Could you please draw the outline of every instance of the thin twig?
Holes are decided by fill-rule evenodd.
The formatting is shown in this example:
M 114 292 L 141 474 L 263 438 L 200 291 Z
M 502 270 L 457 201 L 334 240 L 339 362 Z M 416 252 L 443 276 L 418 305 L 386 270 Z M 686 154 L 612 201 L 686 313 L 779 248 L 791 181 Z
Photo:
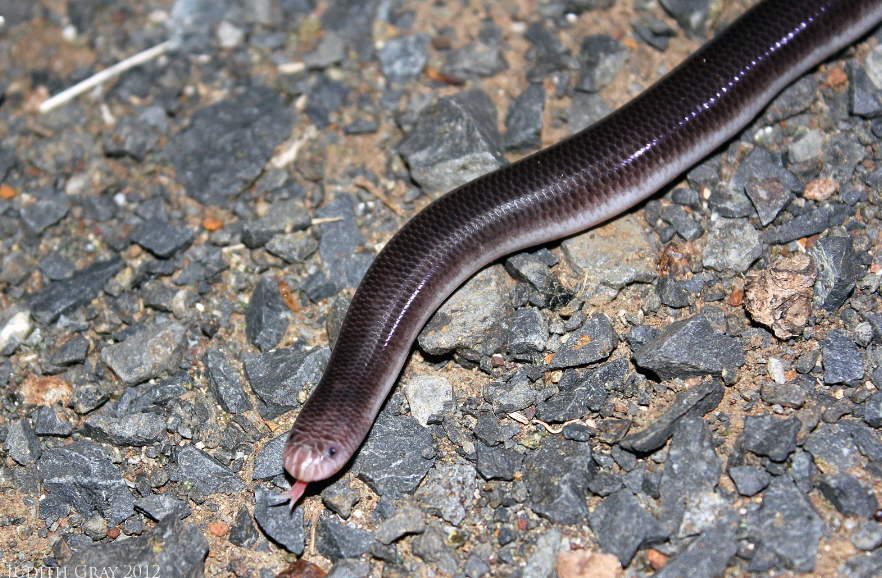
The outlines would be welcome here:
M 343 217 L 329 217 L 327 218 L 318 218 L 312 219 L 310 225 L 313 226 L 326 223 L 337 222 L 344 220 Z
M 511 412 L 507 415 L 515 421 L 523 425 L 540 425 L 552 434 L 557 434 L 561 433 L 564 427 L 572 423 L 581 423 L 579 419 L 572 419 L 565 422 L 558 427 L 553 426 L 550 424 L 536 418 L 530 419 L 520 412 Z
M 41 103 L 39 107 L 39 113 L 44 114 L 49 112 L 96 86 L 105 82 L 126 71 L 156 58 L 168 50 L 172 45 L 172 41 L 167 41 L 127 58 L 108 68 L 103 70 Z
M 398 216 L 404 218 L 408 215 L 395 203 L 388 198 L 385 194 L 366 179 L 361 176 L 353 181 L 354 185 L 366 191 L 378 199 Z
M 277 168 L 283 168 L 292 164 L 296 159 L 299 151 L 306 142 L 320 133 L 313 125 L 309 125 L 305 130 L 303 135 L 277 154 L 270 160 L 270 164 Z

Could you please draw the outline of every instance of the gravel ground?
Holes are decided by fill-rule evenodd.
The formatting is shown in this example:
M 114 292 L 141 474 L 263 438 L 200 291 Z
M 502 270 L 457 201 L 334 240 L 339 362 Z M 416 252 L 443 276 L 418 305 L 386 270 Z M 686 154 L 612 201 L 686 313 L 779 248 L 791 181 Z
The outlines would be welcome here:
M 882 391 L 882 313 L 880 307 L 882 168 L 882 38 L 871 36 L 794 84 L 736 139 L 651 200 L 602 228 L 501 261 L 475 275 L 431 320 L 367 441 L 349 468 L 327 484 L 314 484 L 295 511 L 273 505 L 288 484 L 279 461 L 284 435 L 322 371 L 353 290 L 379 248 L 412 215 L 440 193 L 578 130 L 633 97 L 743 10 L 745 2 L 727 2 L 720 13 L 707 14 L 708 0 L 520 0 L 496 3 L 352 0 L 0 0 L 0 367 L 0 555 L 10 576 L 33 576 L 39 568 L 134 576 L 376 576 L 555 577 L 882 576 Z M 174 49 L 47 114 L 37 112 L 44 99 L 139 51 L 168 41 Z

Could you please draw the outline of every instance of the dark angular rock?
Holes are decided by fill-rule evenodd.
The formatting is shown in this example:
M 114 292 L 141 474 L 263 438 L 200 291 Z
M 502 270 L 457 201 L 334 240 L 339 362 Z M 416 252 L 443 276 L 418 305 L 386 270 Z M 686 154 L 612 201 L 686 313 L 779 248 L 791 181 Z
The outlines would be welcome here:
M 319 243 L 319 253 L 331 280 L 336 283 L 338 290 L 347 287 L 356 287 L 373 259 L 373 254 L 363 251 L 366 239 L 356 223 L 351 199 L 346 196 L 339 196 L 316 211 L 316 216 L 320 218 L 341 218 L 339 221 L 324 223 L 321 226 L 322 237 Z
M 55 194 L 46 196 L 39 197 L 32 203 L 22 207 L 20 211 L 21 219 L 34 234 L 39 234 L 65 217 L 70 207 L 70 202 L 65 194 Z
M 672 225 L 679 235 L 686 240 L 694 240 L 700 237 L 703 232 L 703 228 L 690 213 L 687 213 L 685 208 L 676 204 L 672 204 L 665 208 L 662 213 L 661 218 L 666 222 Z
M 589 524 L 597 536 L 599 546 L 602 551 L 614 554 L 619 560 L 623 567 L 627 567 L 637 550 L 641 546 L 665 540 L 668 535 L 661 523 L 642 507 L 635 496 L 629 490 L 620 490 L 603 500 L 589 515 Z
M 321 130 L 327 128 L 331 122 L 331 115 L 336 112 L 343 106 L 349 93 L 348 87 L 344 84 L 330 78 L 325 74 L 319 74 L 307 91 L 307 99 L 305 112 L 311 121 Z
M 693 578 L 715 578 L 723 575 L 729 562 L 739 549 L 737 525 L 727 520 L 722 520 L 701 534 L 684 549 L 667 562 L 664 567 L 654 574 L 652 578 L 678 578 L 686 576 Z
M 686 289 L 682 283 L 670 277 L 664 277 L 659 279 L 656 285 L 656 292 L 662 304 L 677 309 L 688 307 L 694 303 L 695 297 Z
M 882 463 L 882 440 L 877 432 L 858 422 L 847 422 L 843 420 L 837 424 L 846 430 L 851 436 L 859 451 L 871 461 L 877 464 Z
M 549 270 L 549 264 L 541 258 L 542 252 L 532 253 L 525 253 L 516 253 L 505 260 L 505 267 L 507 272 L 516 279 L 530 285 L 534 288 L 541 294 L 545 295 L 551 290 L 555 280 L 554 276 Z
M 492 76 L 508 68 L 508 64 L 501 47 L 487 44 L 479 41 L 470 43 L 460 48 L 450 52 L 444 71 L 454 77 L 487 77 Z
M 302 507 L 296 507 L 292 512 L 287 504 L 271 505 L 276 497 L 273 492 L 258 485 L 254 490 L 255 500 L 254 517 L 260 528 L 268 538 L 288 551 L 299 556 L 303 553 L 305 546 L 304 514 Z
M 431 524 L 423 534 L 413 539 L 412 544 L 412 551 L 425 562 L 431 565 L 441 573 L 452 575 L 457 571 L 459 564 L 455 555 L 448 543 L 446 532 L 437 524 Z
M 613 112 L 613 107 L 604 99 L 602 95 L 594 93 L 590 94 L 578 92 L 572 97 L 569 113 L 568 129 L 574 134 L 594 124 Z
M 815 283 L 814 305 L 831 312 L 836 311 L 844 302 L 853 289 L 858 278 L 862 273 L 862 268 L 858 262 L 855 253 L 851 237 L 827 237 L 818 241 L 810 250 L 810 254 L 815 261 L 818 271 L 818 277 Z
M 296 200 L 275 201 L 269 208 L 264 217 L 248 222 L 243 226 L 241 236 L 243 244 L 252 249 L 261 247 L 270 242 L 278 235 L 306 229 L 311 224 L 311 218 L 303 202 Z
M 125 384 L 133 385 L 157 377 L 164 372 L 177 369 L 187 346 L 187 330 L 177 323 L 157 323 L 139 331 L 121 343 L 106 346 L 101 352 L 100 358 Z
M 155 148 L 159 138 L 159 132 L 147 122 L 135 117 L 127 116 L 120 119 L 114 126 L 111 134 L 106 135 L 103 140 L 103 149 L 106 156 L 113 158 L 118 158 L 127 156 L 139 161 L 143 160 L 149 152 Z
M 797 384 L 792 383 L 787 383 L 781 384 L 769 381 L 763 384 L 760 391 L 761 399 L 767 404 L 799 409 L 805 404 L 807 395 L 805 390 Z
M 864 486 L 857 478 L 850 474 L 844 473 L 821 475 L 818 479 L 818 486 L 821 492 L 834 506 L 842 514 L 848 516 L 856 516 L 864 518 L 872 518 L 878 507 L 878 503 L 872 491 Z
M 839 330 L 831 330 L 827 335 L 823 345 L 822 356 L 824 368 L 824 383 L 829 385 L 836 384 L 845 384 L 854 386 L 859 384 L 864 375 L 863 359 L 860 351 L 852 340 L 847 332 Z
M 632 358 L 636 365 L 652 371 L 663 379 L 684 378 L 703 375 L 719 375 L 726 371 L 734 371 L 744 364 L 744 356 L 740 342 L 716 331 L 703 314 L 669 324 L 659 336 L 641 347 Z
M 407 36 L 402 36 L 388 40 L 383 47 L 377 54 L 383 74 L 390 83 L 408 83 L 421 73 L 427 62 L 428 56 L 429 37 L 424 34 L 414 34 Z
M 252 405 L 245 394 L 241 381 L 232 366 L 228 358 L 218 348 L 210 348 L 206 354 L 203 361 L 208 378 L 208 386 L 217 401 L 226 412 L 234 414 L 241 413 L 252 409 Z
M 244 369 L 252 389 L 261 402 L 257 409 L 263 419 L 273 419 L 291 409 L 297 408 L 300 404 L 297 400 L 299 392 L 319 382 L 327 364 L 329 353 L 328 348 L 318 348 L 307 351 L 290 348 L 276 350 L 244 359 Z
M 473 432 L 476 438 L 488 446 L 492 446 L 501 441 L 502 429 L 496 416 L 491 412 L 486 412 L 479 415 L 475 426 Z
M 625 339 L 631 347 L 632 352 L 639 349 L 646 343 L 657 337 L 661 332 L 656 328 L 646 325 L 632 325 L 625 337 Z
M 807 438 L 803 447 L 813 457 L 814 461 L 824 472 L 833 473 L 846 471 L 858 466 L 861 461 L 860 453 L 852 434 L 851 428 L 838 424 L 821 423 Z
M 857 554 L 848 559 L 844 565 L 838 570 L 837 575 L 843 578 L 874 578 L 882 574 L 882 550 L 879 550 L 869 555 L 862 553 Z
M 485 479 L 497 479 L 511 481 L 517 472 L 522 470 L 524 456 L 513 450 L 502 447 L 488 447 L 479 441 L 475 444 L 477 472 Z
M 507 347 L 509 352 L 516 355 L 531 355 L 539 353 L 545 349 L 545 344 L 548 337 L 548 329 L 544 318 L 539 310 L 534 308 L 526 308 L 515 311 L 507 340 Z
M 290 321 L 290 312 L 279 291 L 278 281 L 269 276 L 263 276 L 253 292 L 245 315 L 246 325 L 246 335 L 249 341 L 256 346 L 263 352 L 268 351 L 276 346 L 284 336 Z
M 752 204 L 748 196 L 740 190 L 730 188 L 722 185 L 717 185 L 713 187 L 707 202 L 710 209 L 725 218 L 740 218 L 749 217 L 753 210 Z
M 324 505 L 343 518 L 348 519 L 352 512 L 353 507 L 360 497 L 357 491 L 350 486 L 350 480 L 345 477 L 341 477 L 321 491 L 321 497 Z
M 758 233 L 747 219 L 729 219 L 721 218 L 715 222 L 706 238 L 706 242 L 702 258 L 702 263 L 705 267 L 720 271 L 735 271 L 741 273 L 747 271 L 751 264 L 762 255 L 762 244 Z
M 424 515 L 420 509 L 412 506 L 406 506 L 397 508 L 394 515 L 389 518 L 379 525 L 374 533 L 377 540 L 384 544 L 390 544 L 405 535 L 410 534 L 419 534 L 425 531 L 426 525 Z
M 412 178 L 427 192 L 440 192 L 447 191 L 505 164 L 501 139 L 496 128 L 496 111 L 486 93 L 477 88 L 451 97 L 440 98 L 435 104 L 428 106 L 421 111 L 417 123 L 399 147 L 399 151 L 409 166 Z
M 427 480 L 417 492 L 416 497 L 424 508 L 434 515 L 439 516 L 455 526 L 460 525 L 465 517 L 471 505 L 476 487 L 476 469 L 472 465 L 466 464 L 458 465 L 439 465 L 431 470 Z
M 660 496 L 659 504 L 661 513 L 659 517 L 671 533 L 675 532 L 679 527 L 687 505 L 694 497 L 701 493 L 712 493 L 718 483 L 721 469 L 721 459 L 716 455 L 712 433 L 706 423 L 700 417 L 690 417 L 680 421 L 674 433 L 670 446 L 659 488 Z
M 46 406 L 40 406 L 34 421 L 34 432 L 39 436 L 49 436 L 68 437 L 73 431 L 73 426 L 67 422 L 60 419 L 54 410 Z
M 745 191 L 756 209 L 762 225 L 766 226 L 773 221 L 778 214 L 793 198 L 793 193 L 786 189 L 780 176 L 775 175 L 764 179 L 758 179 L 754 177 L 748 178 L 745 184 Z
M 869 426 L 876 428 L 882 428 L 882 392 L 875 392 L 865 403 L 865 408 L 864 419 Z
M 22 418 L 13 422 L 9 427 L 5 442 L 8 449 L 8 455 L 16 462 L 22 466 L 27 466 L 34 463 L 41 456 L 42 448 L 40 440 L 35 433 L 28 419 Z
M 744 429 L 739 440 L 739 446 L 757 455 L 767 457 L 775 462 L 782 463 L 796 448 L 796 438 L 801 426 L 800 421 L 795 417 L 783 419 L 767 414 L 768 415 L 750 416 L 745 417 Z
M 761 180 L 776 176 L 780 178 L 785 189 L 792 192 L 802 192 L 802 182 L 793 174 L 784 168 L 780 158 L 764 147 L 755 147 L 751 152 L 739 165 L 729 182 L 729 189 L 740 192 L 744 191 L 748 180 L 752 178 Z
M 731 468 L 728 472 L 738 491 L 741 495 L 749 497 L 755 495 L 767 487 L 771 481 L 771 477 L 765 469 L 755 466 L 736 466 Z
M 194 234 L 192 230 L 186 227 L 177 227 L 169 223 L 164 218 L 154 217 L 145 221 L 140 226 L 133 230 L 130 236 L 133 241 L 160 258 L 167 259 L 188 248 L 194 239 Z
M 66 280 L 53 282 L 32 295 L 29 300 L 32 315 L 43 324 L 49 324 L 54 322 L 62 315 L 68 314 L 93 300 L 105 284 L 126 265 L 119 257 L 115 256 L 109 260 L 97 262 L 76 272 L 73 276 Z
M 876 522 L 868 520 L 864 520 L 858 523 L 857 527 L 852 534 L 851 539 L 854 546 L 863 551 L 872 551 L 882 545 L 882 525 Z
M 682 29 L 692 38 L 699 38 L 703 36 L 708 26 L 713 4 L 712 0 L 661 0 L 661 3 L 664 8 L 677 22 Z
M 175 473 L 178 480 L 190 483 L 195 490 L 203 494 L 212 494 L 217 493 L 234 494 L 243 490 L 245 485 L 240 477 L 213 457 L 191 444 L 187 444 L 178 451 Z
M 255 544 L 259 539 L 259 535 L 252 519 L 251 515 L 246 507 L 241 505 L 230 528 L 229 539 L 230 543 L 243 548 L 249 548 Z
M 477 361 L 476 356 L 491 355 L 501 350 L 506 340 L 512 314 L 512 305 L 509 289 L 510 279 L 497 265 L 480 272 L 452 295 L 432 317 L 418 337 L 418 346 L 431 355 L 442 355 L 455 351 L 466 352 L 471 355 L 470 360 Z M 482 303 L 480 308 L 475 308 L 474 303 Z
M 50 364 L 64 367 L 84 362 L 91 346 L 90 342 L 81 334 L 76 334 L 57 348 L 50 358 Z
M 204 563 L 209 547 L 199 528 L 195 525 L 189 525 L 182 522 L 175 516 L 167 516 L 145 535 L 115 542 L 98 544 L 76 551 L 66 565 L 59 569 L 59 573 L 70 575 L 85 568 L 100 568 L 109 575 L 124 576 L 127 571 L 132 571 L 134 562 L 144 568 L 150 568 L 166 578 L 191 578 L 202 575 L 204 571 Z
M 131 446 L 140 447 L 152 444 L 163 439 L 166 431 L 166 419 L 162 416 L 151 413 L 139 413 L 118 418 L 101 415 L 90 416 L 84 423 L 84 433 L 94 440 L 117 446 Z
M 133 511 L 134 499 L 119 469 L 111 460 L 111 456 L 99 445 L 89 440 L 82 439 L 58 448 L 51 448 L 45 451 L 37 462 L 38 470 L 44 487 L 50 494 L 77 510 L 85 519 L 99 512 L 111 525 L 117 525 L 130 516 Z
M 53 252 L 40 259 L 38 266 L 45 277 L 52 281 L 56 281 L 68 279 L 73 275 L 76 270 L 75 264 L 70 260 L 62 256 L 58 253 Z
M 540 148 L 541 144 L 541 132 L 543 125 L 543 114 L 546 96 L 544 86 L 536 84 L 530 84 L 524 91 L 513 100 L 505 119 L 506 132 L 504 142 L 504 146 L 506 151 L 526 152 Z
M 569 69 L 578 66 L 578 61 L 570 55 L 566 46 L 556 35 L 556 31 L 551 30 L 540 20 L 530 22 L 524 33 L 525 38 L 532 43 L 536 50 L 535 68 L 528 73 L 528 80 L 533 81 L 540 81 L 550 72 Z
M 520 378 L 516 376 L 507 383 L 493 382 L 484 387 L 484 398 L 492 404 L 494 413 L 500 415 L 524 409 L 535 403 L 538 394 L 532 388 L 527 378 Z
M 537 417 L 550 423 L 561 423 L 573 419 L 579 419 L 589 412 L 599 412 L 606 402 L 609 392 L 621 386 L 630 371 L 627 360 L 619 359 L 604 364 L 581 375 L 574 370 L 567 370 L 558 384 L 560 391 L 553 397 L 537 406 Z
M 223 204 L 253 183 L 261 173 L 275 148 L 290 136 L 292 125 L 291 111 L 276 92 L 268 88 L 257 86 L 238 96 L 208 106 L 194 113 L 188 129 L 173 136 L 165 150 L 166 155 L 176 169 L 176 177 L 186 188 L 188 194 L 204 204 Z
M 681 420 L 688 418 L 701 417 L 716 408 L 724 396 L 724 386 L 718 379 L 706 381 L 696 386 L 678 393 L 672 403 L 659 418 L 640 432 L 630 434 L 619 442 L 619 446 L 629 451 L 637 453 L 650 453 L 662 447 L 673 434 Z
M 184 386 L 190 382 L 186 373 L 180 372 L 175 375 L 156 384 L 146 384 L 141 386 L 127 388 L 117 403 L 116 417 L 150 411 L 158 414 L 158 408 L 168 404 L 185 393 Z
M 882 97 L 878 88 L 873 82 L 860 62 L 854 59 L 850 59 L 846 66 L 849 78 L 848 88 L 849 92 L 849 109 L 851 114 L 865 118 L 874 118 L 882 115 Z
M 191 514 L 191 510 L 187 502 L 173 497 L 169 491 L 161 494 L 151 494 L 139 499 L 134 502 L 134 506 L 135 510 L 143 513 L 151 519 L 155 521 L 159 521 L 170 515 L 182 520 Z
M 323 271 L 319 271 L 307 277 L 301 285 L 300 288 L 309 298 L 314 303 L 332 297 L 338 293 L 340 289 L 336 281 L 332 281 Z
M 288 234 L 280 234 L 276 235 L 266 243 L 266 249 L 271 253 L 283 259 L 291 264 L 304 262 L 307 259 L 318 249 L 318 243 L 312 235 L 307 232 L 299 231 Z
M 581 43 L 579 56 L 580 64 L 580 77 L 575 89 L 585 92 L 596 92 L 610 84 L 629 59 L 629 50 L 609 35 L 590 35 L 583 38 Z
M 11 251 L 0 259 L 0 282 L 12 285 L 18 285 L 25 281 L 31 274 L 33 269 L 31 259 L 22 251 Z
M 368 531 L 341 523 L 331 518 L 322 517 L 319 521 L 318 528 L 316 532 L 316 547 L 319 552 L 333 562 L 346 558 L 356 558 L 369 550 L 374 540 L 373 536 Z
M 562 434 L 565 439 L 581 442 L 587 442 L 594 434 L 594 430 L 586 425 L 575 423 L 564 425 L 562 432 Z
M 609 319 L 604 314 L 597 314 L 588 319 L 580 329 L 570 334 L 568 339 L 558 350 L 548 363 L 549 369 L 559 369 L 584 365 L 595 362 L 608 357 L 618 344 L 619 340 Z
M 762 237 L 765 244 L 785 244 L 798 239 L 821 233 L 829 228 L 840 225 L 845 221 L 849 214 L 849 209 L 847 205 L 840 203 L 832 203 L 807 212 L 780 226 L 764 229 Z
M 432 435 L 411 416 L 396 416 L 385 412 L 381 412 L 352 465 L 351 472 L 365 482 L 377 495 L 386 496 L 392 499 L 399 499 L 414 492 L 434 463 L 434 449 Z
M 750 539 L 759 545 L 754 559 L 771 558 L 773 566 L 782 567 L 800 572 L 812 572 L 815 568 L 818 542 L 825 532 L 825 524 L 805 495 L 801 492 L 791 480 L 785 476 L 773 477 L 771 485 L 763 492 L 763 502 L 759 508 L 748 512 L 747 527 Z
M 546 438 L 540 446 L 526 457 L 524 478 L 530 497 L 533 511 L 555 523 L 566 524 L 576 524 L 588 515 L 586 500 L 588 480 L 596 470 L 589 444 L 566 440 L 556 436 Z

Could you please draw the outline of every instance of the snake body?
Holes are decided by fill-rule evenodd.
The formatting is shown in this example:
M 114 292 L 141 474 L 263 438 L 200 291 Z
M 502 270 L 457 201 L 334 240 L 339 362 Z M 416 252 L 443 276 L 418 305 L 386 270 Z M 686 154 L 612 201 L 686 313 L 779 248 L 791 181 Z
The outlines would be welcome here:
M 285 470 L 297 481 L 287 495 L 294 505 L 308 482 L 325 479 L 341 469 L 357 451 L 400 372 L 418 332 L 450 293 L 479 269 L 506 254 L 577 233 L 614 216 L 644 200 L 736 134 L 752 120 L 777 93 L 815 64 L 861 37 L 882 18 L 882 0 L 763 0 L 641 95 L 596 124 L 548 148 L 470 182 L 441 197 L 411 219 L 383 248 L 365 275 L 347 311 L 324 375 L 299 413 L 282 453 Z

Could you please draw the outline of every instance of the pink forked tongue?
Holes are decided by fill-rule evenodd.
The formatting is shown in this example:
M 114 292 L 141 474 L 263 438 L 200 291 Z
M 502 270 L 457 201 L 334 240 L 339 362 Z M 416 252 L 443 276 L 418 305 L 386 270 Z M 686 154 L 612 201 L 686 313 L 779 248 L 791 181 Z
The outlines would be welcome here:
M 286 497 L 290 500 L 290 509 L 293 510 L 297 502 L 299 501 L 309 483 L 298 479 L 284 495 Z

